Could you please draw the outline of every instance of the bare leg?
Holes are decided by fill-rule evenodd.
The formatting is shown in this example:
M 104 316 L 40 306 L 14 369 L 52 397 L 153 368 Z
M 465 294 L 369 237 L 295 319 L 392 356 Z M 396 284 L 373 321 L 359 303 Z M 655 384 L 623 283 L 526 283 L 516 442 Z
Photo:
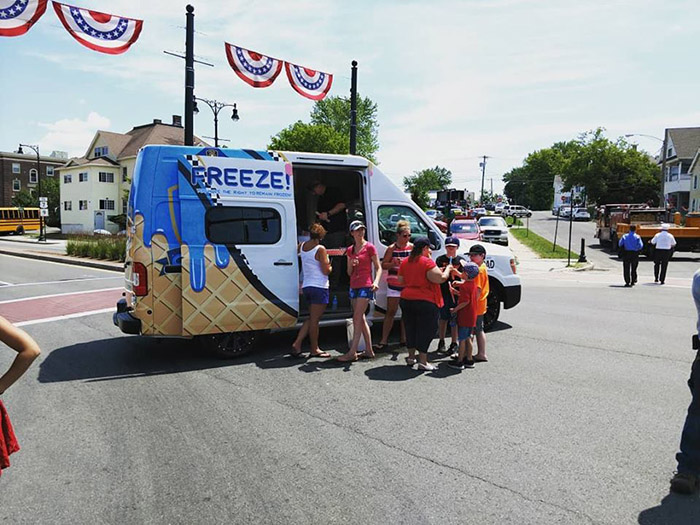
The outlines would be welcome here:
M 487 359 L 486 352 L 486 342 L 485 333 L 482 331 L 476 334 L 477 349 L 477 353 L 476 357 L 480 359 Z
M 418 355 L 418 362 L 419 362 L 425 365 L 428 364 L 428 353 L 424 352 L 419 352 Z
M 455 325 L 451 327 L 451 341 L 454 345 L 458 343 L 458 328 L 456 324 Z
M 406 343 L 406 335 L 405 326 L 403 318 L 402 318 L 400 322 L 401 336 L 400 342 L 405 345 Z
M 310 351 L 311 355 L 322 353 L 318 345 L 319 327 L 319 322 L 327 306 L 326 304 L 312 304 L 310 307 L 310 317 L 308 321 L 309 325 L 308 329 L 310 342 Z
M 393 297 L 388 297 L 387 300 L 387 312 L 386 312 L 382 331 L 382 335 L 379 345 L 386 345 L 393 325 L 396 313 L 398 309 L 399 303 L 399 298 Z M 405 334 L 404 339 L 405 341 Z
M 364 312 L 368 304 L 369 300 L 365 298 L 358 298 L 353 300 L 353 339 L 349 351 L 337 359 L 340 361 L 353 361 L 357 359 L 357 350 L 360 338 L 363 334 L 365 321 L 364 318 Z
M 371 332 L 365 316 L 363 315 L 364 326 L 363 329 L 363 335 L 364 337 L 366 350 L 364 351 L 364 355 L 371 358 L 375 356 L 374 352 L 372 348 L 371 337 Z
M 301 352 L 301 346 L 304 340 L 309 332 L 309 320 L 306 320 L 301 327 L 295 340 L 292 345 L 297 353 Z
M 445 334 L 446 336 L 447 325 L 447 321 L 440 319 L 439 322 L 439 331 L 438 329 L 439 340 L 444 342 Z
M 472 339 L 470 336 L 466 341 L 466 349 L 465 356 L 467 361 L 472 361 L 473 359 L 473 346 Z

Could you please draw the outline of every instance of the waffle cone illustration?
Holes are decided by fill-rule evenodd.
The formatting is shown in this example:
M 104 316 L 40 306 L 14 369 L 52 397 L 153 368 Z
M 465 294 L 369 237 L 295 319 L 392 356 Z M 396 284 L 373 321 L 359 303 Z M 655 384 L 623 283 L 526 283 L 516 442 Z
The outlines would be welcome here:
M 153 321 L 154 333 L 162 335 L 175 335 L 182 333 L 182 273 L 163 273 L 157 263 L 152 274 L 153 314 Z M 155 234 L 152 239 L 151 251 L 153 261 L 157 261 L 167 259 L 168 251 L 168 245 L 167 238 L 161 234 Z
M 139 262 L 144 265 L 148 276 L 153 275 L 153 261 L 151 249 L 143 244 L 143 226 L 144 220 L 142 215 L 136 215 L 135 220 L 136 234 L 130 237 L 130 246 L 126 252 L 131 255 L 132 265 L 127 266 L 127 271 L 126 278 L 131 280 L 133 271 L 133 262 Z M 127 303 L 133 306 L 133 315 L 137 318 L 141 320 L 141 330 L 143 335 L 152 335 L 156 334 L 153 322 L 153 300 L 152 289 L 150 286 L 146 296 L 134 297 L 132 292 L 127 292 Z
M 193 335 L 240 331 L 250 331 L 295 326 L 296 317 L 285 311 L 265 297 L 249 280 L 232 257 L 226 268 L 220 268 L 216 265 L 213 246 L 207 245 L 204 250 L 206 279 L 205 288 L 198 292 L 190 287 L 190 253 L 188 245 L 182 245 L 182 279 L 183 285 L 182 302 L 183 320 L 182 335 Z

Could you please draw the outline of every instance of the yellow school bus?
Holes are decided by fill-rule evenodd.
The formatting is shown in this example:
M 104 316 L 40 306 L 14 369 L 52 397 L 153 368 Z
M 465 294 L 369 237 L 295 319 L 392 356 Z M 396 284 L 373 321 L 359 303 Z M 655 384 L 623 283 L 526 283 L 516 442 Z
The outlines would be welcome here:
M 24 234 L 26 231 L 39 230 L 40 226 L 40 213 L 39 208 L 8 207 L 6 208 L 0 208 L 0 234 L 14 233 L 20 235 Z

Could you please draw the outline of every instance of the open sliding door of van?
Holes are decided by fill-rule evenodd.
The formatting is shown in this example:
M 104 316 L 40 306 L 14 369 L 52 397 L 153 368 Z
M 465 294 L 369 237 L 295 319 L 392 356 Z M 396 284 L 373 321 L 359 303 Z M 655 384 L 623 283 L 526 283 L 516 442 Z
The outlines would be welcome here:
M 195 335 L 252 331 L 291 327 L 297 323 L 299 303 L 299 274 L 296 252 L 296 222 L 291 164 L 266 152 L 247 150 L 225 150 L 208 148 L 195 155 L 184 155 L 179 159 L 182 242 L 182 287 L 183 335 Z

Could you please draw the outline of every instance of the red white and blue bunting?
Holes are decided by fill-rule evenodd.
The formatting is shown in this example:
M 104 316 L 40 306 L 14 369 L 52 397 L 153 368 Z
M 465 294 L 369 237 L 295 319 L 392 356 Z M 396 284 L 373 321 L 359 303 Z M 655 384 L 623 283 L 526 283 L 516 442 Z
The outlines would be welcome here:
M 10 37 L 23 35 L 37 22 L 45 12 L 47 5 L 47 0 L 0 0 L 0 36 Z
M 226 56 L 231 67 L 241 79 L 253 87 L 258 88 L 262 88 L 270 86 L 275 80 L 281 71 L 282 67 L 282 61 L 232 44 L 225 43 Z
M 108 14 L 58 3 L 54 1 L 53 5 L 56 13 L 65 28 L 78 42 L 92 50 L 109 54 L 120 54 L 126 51 L 138 38 L 142 29 L 143 21 L 115 15 Z
M 320 100 L 324 99 L 331 88 L 333 75 L 318 71 L 313 70 L 287 62 L 285 62 L 285 67 L 288 79 L 293 89 L 303 96 L 313 100 Z

